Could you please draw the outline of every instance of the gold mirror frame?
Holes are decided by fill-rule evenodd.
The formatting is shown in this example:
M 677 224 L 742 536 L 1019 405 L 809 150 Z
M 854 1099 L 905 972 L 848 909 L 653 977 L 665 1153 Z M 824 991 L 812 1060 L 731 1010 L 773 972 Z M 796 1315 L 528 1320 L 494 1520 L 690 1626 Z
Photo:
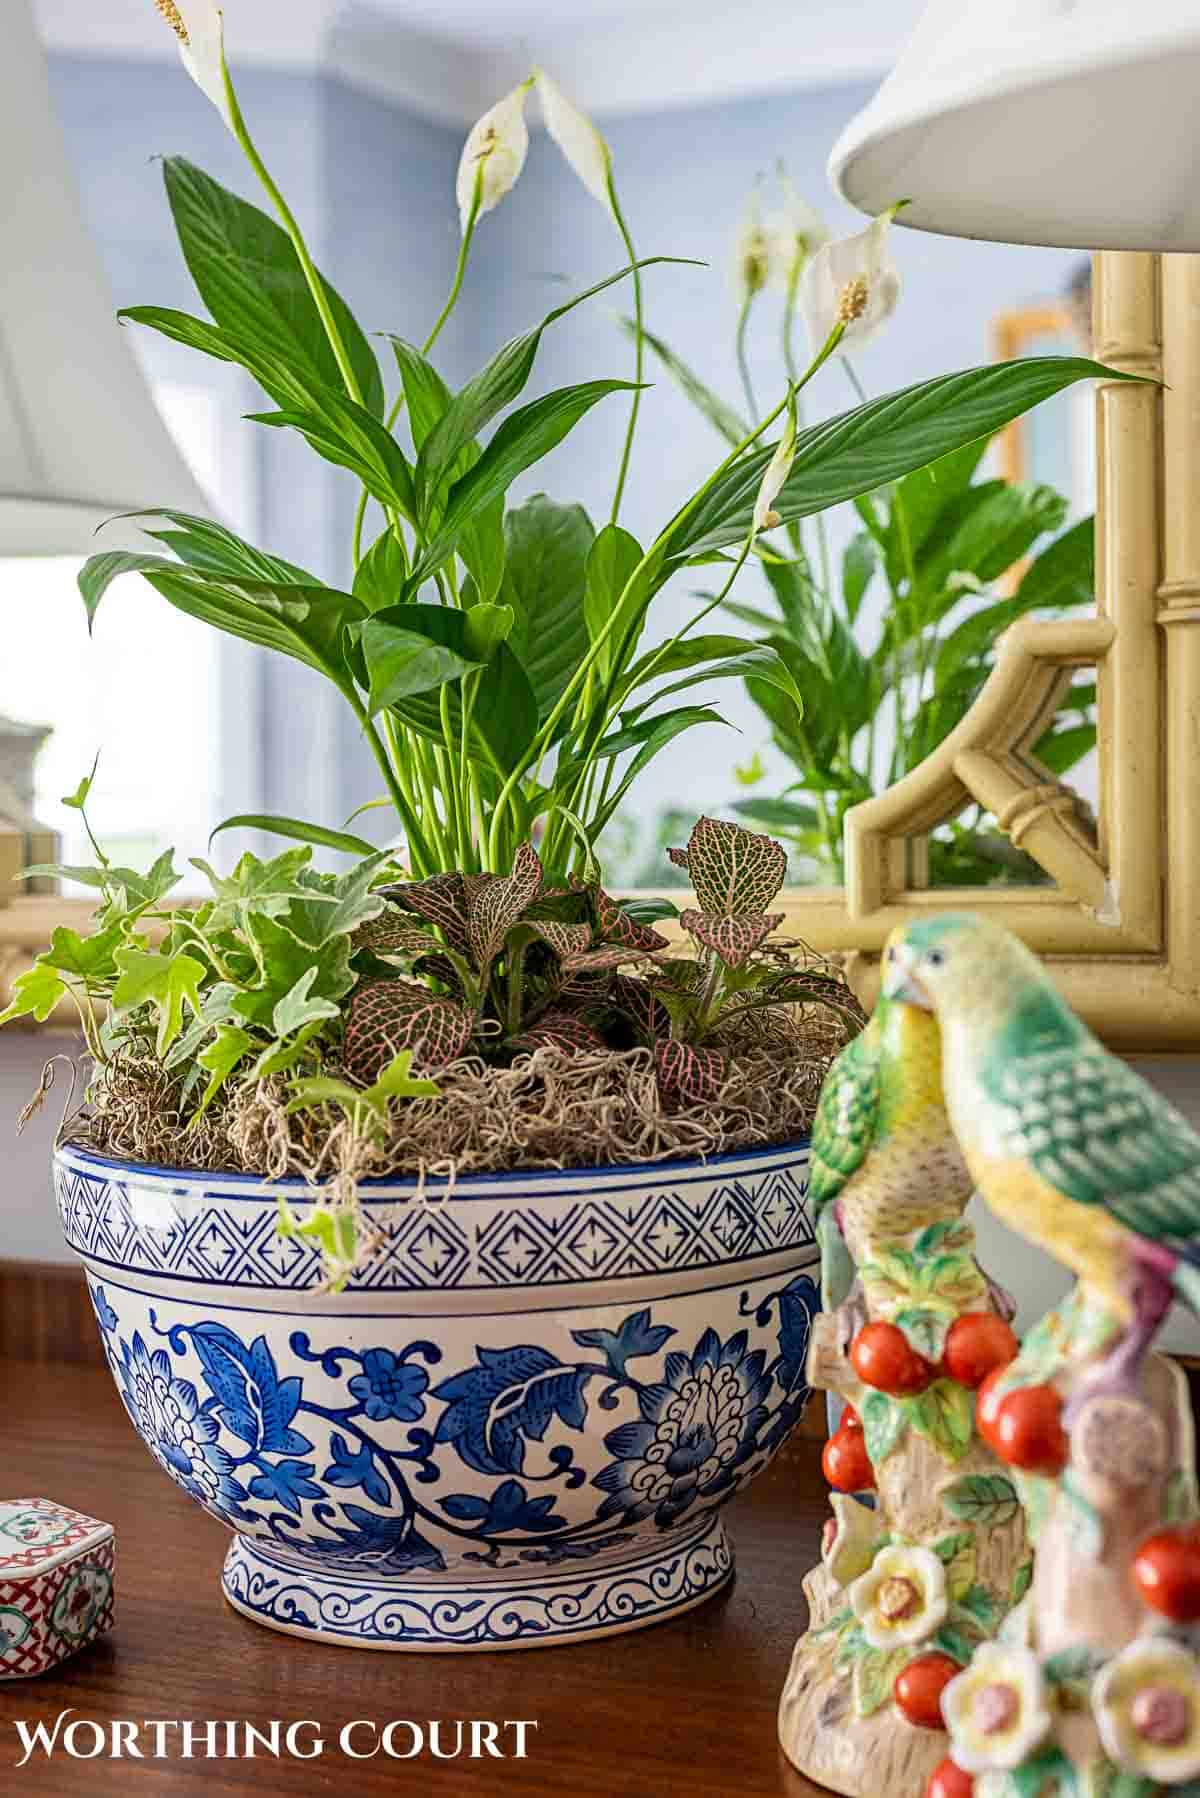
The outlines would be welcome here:
M 1101 362 L 1153 378 L 1162 385 L 1100 384 L 1097 394 L 1097 609 L 1095 617 L 1015 623 L 1002 640 L 993 674 L 970 713 L 933 755 L 891 789 L 852 810 L 846 820 L 846 887 L 786 891 L 784 928 L 823 952 L 851 952 L 850 976 L 866 1001 L 873 997 L 879 952 L 892 925 L 919 912 L 969 906 L 1010 926 L 1048 959 L 1068 999 L 1110 1045 L 1152 1051 L 1200 1048 L 1200 796 L 1194 783 L 1200 749 L 1200 314 L 1200 256 L 1121 253 L 1097 256 L 1094 285 L 1094 352 Z M 921 838 L 973 798 L 1056 883 L 1052 888 L 925 889 Z M 1098 821 L 1031 753 L 1075 669 L 1097 669 L 1100 796 Z M 88 903 L 29 897 L 0 906 L 0 987 L 46 943 L 54 923 L 86 920 Z
M 1098 255 L 1093 292 L 1096 359 L 1163 385 L 1100 384 L 1097 393 L 1097 611 L 1092 618 L 1016 622 L 1003 637 L 993 673 L 970 713 L 934 753 L 890 790 L 854 808 L 846 818 L 846 887 L 784 894 L 788 928 L 820 950 L 851 950 L 850 975 L 863 998 L 872 998 L 880 947 L 894 924 L 925 911 L 967 907 L 1004 923 L 1047 958 L 1068 1000 L 1113 1047 L 1158 1051 L 1200 1047 L 1200 797 L 1194 785 L 1200 749 L 1200 381 L 1200 256 L 1120 253 Z M 924 889 L 920 838 L 971 800 L 993 813 L 1002 828 L 1056 883 L 1053 888 Z M 1032 753 L 1075 669 L 1096 668 L 1100 799 L 1098 821 Z

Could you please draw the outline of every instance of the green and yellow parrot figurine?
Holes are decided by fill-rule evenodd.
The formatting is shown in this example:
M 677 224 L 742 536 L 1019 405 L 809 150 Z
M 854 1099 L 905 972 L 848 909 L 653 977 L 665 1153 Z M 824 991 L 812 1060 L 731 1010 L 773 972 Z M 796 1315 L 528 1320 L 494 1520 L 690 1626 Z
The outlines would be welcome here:
M 1071 1269 L 1097 1301 L 1126 1327 L 1116 1345 L 1072 1397 L 1067 1421 L 1091 1396 L 1137 1392 L 1142 1360 L 1176 1295 L 1200 1313 L 1200 1137 L 1185 1118 L 1126 1064 L 1105 1050 L 1061 998 L 1042 964 L 1022 943 L 1001 927 L 970 914 L 944 914 L 903 925 L 891 934 L 884 954 L 883 989 L 889 1000 L 928 1010 L 940 1023 L 946 1110 L 976 1185 L 994 1214 Z
M 913 1233 L 930 1224 L 959 1218 L 971 1195 L 973 1184 L 943 1105 L 940 1029 L 929 1008 L 887 998 L 881 1000 L 868 1025 L 837 1057 L 824 1083 L 813 1127 L 808 1196 L 821 1250 L 822 1305 L 829 1313 L 847 1305 L 847 1338 L 864 1318 L 854 1268 L 875 1260 L 880 1248 L 907 1244 Z

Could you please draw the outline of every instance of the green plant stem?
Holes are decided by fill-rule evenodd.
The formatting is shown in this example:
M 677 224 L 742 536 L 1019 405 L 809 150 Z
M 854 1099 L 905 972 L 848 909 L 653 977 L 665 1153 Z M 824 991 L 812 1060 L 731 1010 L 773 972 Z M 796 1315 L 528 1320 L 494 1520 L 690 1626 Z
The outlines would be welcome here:
M 435 872 L 428 842 L 418 821 L 415 810 L 410 804 L 400 784 L 386 749 L 366 708 L 356 695 L 347 695 L 382 774 L 408 840 L 410 859 L 421 864 L 420 872 Z
M 454 310 L 461 293 L 478 216 L 482 192 L 482 168 L 477 174 L 472 206 L 461 239 L 455 270 L 446 301 L 422 346 L 422 354 L 428 356 Z M 361 541 L 367 507 L 370 496 L 365 486 L 361 491 L 355 518 L 353 543 L 355 567 L 361 559 Z M 402 386 L 385 420 L 387 430 L 393 430 L 405 403 L 404 391 Z
M 226 77 L 226 89 L 234 133 L 253 170 L 274 206 L 292 243 L 349 397 L 361 406 L 363 399 L 362 391 L 338 329 L 323 283 L 309 252 L 301 230 L 282 193 L 274 181 L 256 149 L 240 109 L 232 84 Z
M 751 309 L 756 294 L 748 289 L 745 294 L 739 312 L 735 341 L 735 351 L 739 375 L 749 414 L 752 419 L 759 414 L 749 367 L 747 352 L 747 335 Z
M 635 386 L 610 515 L 610 522 L 617 523 L 626 484 L 641 403 L 645 356 L 643 290 L 641 275 L 632 239 L 610 173 L 608 191 L 613 213 L 633 270 L 632 276 L 636 335 L 635 362 Z
M 494 861 L 494 850 L 502 816 L 526 770 L 540 761 L 571 701 L 604 650 L 622 612 L 624 601 L 642 574 L 668 546 L 675 531 L 694 512 L 726 471 L 756 442 L 792 401 L 793 389 L 790 385 L 786 396 L 729 453 L 665 527 L 631 573 L 601 630 L 597 633 L 542 728 L 512 770 L 500 792 L 492 822 L 490 855 Z M 845 329 L 838 323 L 803 377 L 806 383 L 836 349 Z M 605 695 L 605 711 L 619 675 L 615 667 Z

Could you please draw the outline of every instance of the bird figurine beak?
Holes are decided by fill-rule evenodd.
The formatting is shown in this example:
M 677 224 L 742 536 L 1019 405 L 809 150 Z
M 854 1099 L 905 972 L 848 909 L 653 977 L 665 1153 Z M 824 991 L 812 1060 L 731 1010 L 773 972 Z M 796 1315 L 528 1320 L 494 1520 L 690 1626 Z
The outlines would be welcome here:
M 911 950 L 903 943 L 891 943 L 885 953 L 882 978 L 882 993 L 885 998 L 914 1005 L 928 1011 L 933 1009 L 929 994 L 913 971 Z

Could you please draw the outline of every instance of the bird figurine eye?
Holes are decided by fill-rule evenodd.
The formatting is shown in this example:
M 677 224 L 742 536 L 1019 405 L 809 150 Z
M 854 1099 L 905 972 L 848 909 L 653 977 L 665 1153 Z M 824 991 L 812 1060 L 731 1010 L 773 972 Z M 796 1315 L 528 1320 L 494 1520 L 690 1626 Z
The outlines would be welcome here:
M 945 952 L 939 949 L 931 949 L 926 956 L 926 961 L 929 966 L 935 967 L 939 967 L 943 965 L 945 960 Z
M 888 948 L 886 955 L 886 959 L 888 963 L 893 964 L 897 961 L 897 951 L 894 945 Z

